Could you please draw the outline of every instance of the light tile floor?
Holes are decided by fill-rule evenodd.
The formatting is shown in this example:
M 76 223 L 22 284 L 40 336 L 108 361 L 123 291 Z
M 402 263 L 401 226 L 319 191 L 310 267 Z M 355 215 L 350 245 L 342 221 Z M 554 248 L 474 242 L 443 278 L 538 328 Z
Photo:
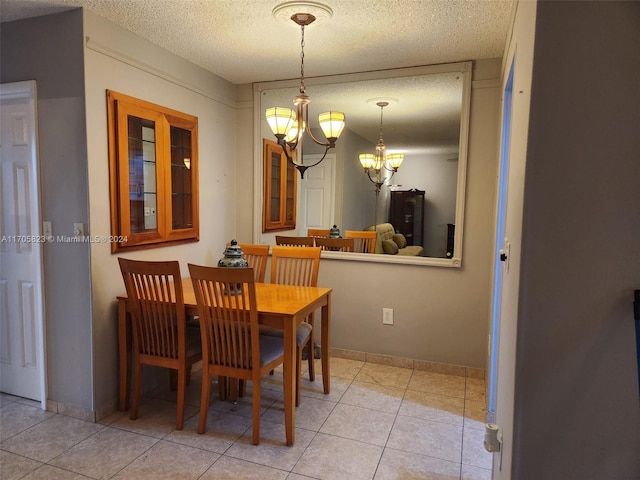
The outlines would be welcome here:
M 217 388 L 213 387 L 207 433 L 200 435 L 196 433 L 202 372 L 195 371 L 188 391 L 184 430 L 175 431 L 175 393 L 163 387 L 149 393 L 142 400 L 139 419 L 131 421 L 126 412 L 117 412 L 98 423 L 91 423 L 41 410 L 35 402 L 0 393 L 0 478 L 4 480 L 158 479 L 189 480 L 261 479 L 392 480 L 428 479 L 433 480 L 489 480 L 491 476 L 491 456 L 483 448 L 485 404 L 484 380 L 475 379 L 337 358 L 332 358 L 331 394 L 323 395 L 321 375 L 312 383 L 304 374 L 302 400 L 296 414 L 296 441 L 293 447 L 285 447 L 281 371 L 263 381 L 261 431 L 261 442 L 257 447 L 251 444 L 251 389 L 236 405 L 217 400 Z

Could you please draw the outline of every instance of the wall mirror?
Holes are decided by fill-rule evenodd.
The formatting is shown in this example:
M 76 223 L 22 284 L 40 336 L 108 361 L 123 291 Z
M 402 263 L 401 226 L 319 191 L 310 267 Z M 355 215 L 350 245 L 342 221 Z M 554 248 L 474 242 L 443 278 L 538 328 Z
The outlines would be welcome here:
M 424 198 L 418 197 L 417 215 L 424 216 L 414 240 L 425 248 L 421 256 L 323 252 L 323 256 L 347 260 L 457 267 L 461 266 L 471 81 L 471 62 L 450 64 L 305 79 L 307 94 L 311 97 L 310 120 L 317 122 L 317 114 L 329 110 L 343 111 L 346 117 L 346 128 L 326 159 L 319 165 L 307 170 L 304 180 L 298 179 L 297 228 L 286 235 L 306 235 L 307 228 L 329 227 L 334 224 L 342 230 L 364 230 L 368 227 L 390 222 L 392 197 L 401 198 L 400 192 L 424 190 Z M 255 184 L 258 190 L 263 186 L 262 155 L 263 139 L 275 139 L 264 117 L 265 108 L 276 106 L 294 107 L 292 101 L 299 89 L 299 80 L 256 83 L 254 87 L 255 133 Z M 401 153 L 405 155 L 403 164 L 376 197 L 374 184 L 370 182 L 359 161 L 359 153 L 373 153 L 380 134 L 381 116 L 377 102 L 382 100 L 390 103 L 383 111 L 382 131 L 387 153 Z M 260 232 L 263 192 L 259 191 L 255 198 L 254 242 L 274 244 L 274 234 Z M 302 159 L 311 163 L 322 153 L 312 141 L 303 143 Z M 396 224 L 404 220 L 405 216 L 397 213 L 393 217 Z M 323 138 L 318 126 L 312 123 L 312 129 L 318 128 L 319 138 Z M 417 220 L 406 213 L 407 221 Z M 395 230 L 401 230 L 400 225 L 394 225 Z

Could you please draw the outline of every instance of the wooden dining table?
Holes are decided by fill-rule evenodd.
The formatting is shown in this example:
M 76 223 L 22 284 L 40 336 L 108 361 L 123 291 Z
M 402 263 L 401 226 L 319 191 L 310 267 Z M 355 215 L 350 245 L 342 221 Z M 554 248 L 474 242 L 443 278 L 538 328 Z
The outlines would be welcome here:
M 321 347 L 323 390 L 326 395 L 330 393 L 329 343 L 331 323 L 331 288 L 283 285 L 266 283 L 256 283 L 257 307 L 260 324 L 282 329 L 284 333 L 284 354 L 283 377 L 286 445 L 293 445 L 295 438 L 295 415 L 296 383 L 298 379 L 296 373 L 297 349 L 296 340 L 296 327 L 310 314 L 321 308 Z M 118 304 L 119 379 L 119 409 L 125 411 L 128 407 L 131 377 L 131 328 L 126 294 L 117 296 Z M 187 277 L 182 280 L 185 311 L 187 317 L 193 317 L 198 315 L 194 291 L 191 279 Z

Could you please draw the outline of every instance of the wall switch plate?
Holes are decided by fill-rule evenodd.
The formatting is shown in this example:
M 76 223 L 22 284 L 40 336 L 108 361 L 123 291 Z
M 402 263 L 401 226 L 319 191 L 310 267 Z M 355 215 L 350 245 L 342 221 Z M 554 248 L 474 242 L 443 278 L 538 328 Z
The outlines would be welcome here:
M 383 316 L 382 323 L 386 325 L 393 325 L 394 323 L 393 310 L 392 308 L 383 308 Z
M 52 222 L 50 221 L 43 221 L 42 226 L 43 227 L 42 234 L 43 236 L 48 238 L 53 236 L 52 231 Z
M 73 233 L 75 237 L 80 237 L 85 235 L 84 232 L 84 224 L 82 223 L 74 223 L 73 229 Z

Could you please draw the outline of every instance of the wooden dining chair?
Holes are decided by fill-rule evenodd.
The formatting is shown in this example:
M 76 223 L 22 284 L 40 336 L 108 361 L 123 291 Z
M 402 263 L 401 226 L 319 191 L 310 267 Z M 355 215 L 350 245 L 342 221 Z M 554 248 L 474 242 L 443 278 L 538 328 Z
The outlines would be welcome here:
M 320 262 L 321 247 L 303 247 L 281 246 L 276 245 L 272 247 L 270 282 L 274 284 L 279 284 L 316 287 Z M 300 402 L 300 386 L 302 355 L 304 347 L 308 345 L 308 364 L 309 378 L 312 382 L 315 378 L 314 365 L 315 348 L 314 333 L 314 313 L 312 313 L 297 327 L 296 334 L 297 350 L 296 373 L 297 377 L 296 388 L 296 407 Z M 271 335 L 283 336 L 282 330 L 271 328 L 264 328 L 263 333 Z
M 309 228 L 307 231 L 307 236 L 314 237 L 328 237 L 330 233 L 330 229 L 321 229 Z
M 315 240 L 315 245 L 323 250 L 330 251 L 354 252 L 354 244 L 355 242 L 353 238 L 339 238 L 317 237 Z
M 354 251 L 361 253 L 375 253 L 376 239 L 377 232 L 373 231 L 359 231 L 347 230 L 343 233 L 345 238 L 354 238 Z
M 237 244 L 241 248 L 248 263 L 249 267 L 253 267 L 254 271 L 255 283 L 264 283 L 269 253 L 270 245 L 250 244 Z
M 313 237 L 307 236 L 286 236 L 276 235 L 275 238 L 276 245 L 291 246 L 299 246 L 314 247 L 314 241 Z
M 183 427 L 186 386 L 189 382 L 192 365 L 202 359 L 202 347 L 199 329 L 186 327 L 185 311 L 179 261 L 160 261 L 156 262 L 140 261 L 118 258 L 127 294 L 131 316 L 133 336 L 133 395 L 129 418 L 135 420 L 138 416 L 142 384 L 142 366 L 147 365 L 170 369 L 172 387 L 177 388 L 177 415 L 176 428 L 180 431 Z
M 259 328 L 254 274 L 250 269 L 209 267 L 188 264 L 193 285 L 200 319 L 202 336 L 203 366 L 201 400 L 198 428 L 198 433 L 204 433 L 206 429 L 212 376 L 238 379 L 242 381 L 251 380 L 253 388 L 252 405 L 253 429 L 252 442 L 255 446 L 259 443 L 260 429 L 261 377 L 284 362 L 284 347 L 282 338 L 259 334 Z

